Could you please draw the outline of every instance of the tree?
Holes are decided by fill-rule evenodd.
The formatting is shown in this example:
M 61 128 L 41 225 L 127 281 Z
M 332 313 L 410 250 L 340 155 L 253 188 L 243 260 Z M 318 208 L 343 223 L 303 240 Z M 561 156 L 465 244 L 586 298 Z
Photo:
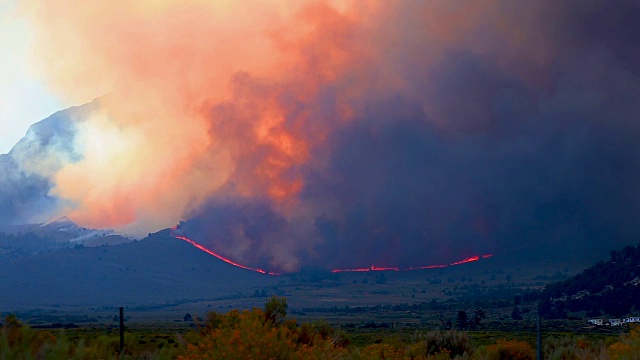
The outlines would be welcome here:
M 485 312 L 479 309 L 475 309 L 474 312 L 471 322 L 474 326 L 480 325 L 482 319 L 486 318 L 486 316 Z
M 461 310 L 459 310 L 457 315 L 456 322 L 457 325 L 460 330 L 463 330 L 467 328 L 468 322 L 468 317 L 466 312 Z
M 521 320 L 524 318 L 521 316 L 521 312 L 519 308 L 518 307 L 514 307 L 513 312 L 512 310 L 511 316 L 513 320 Z
M 387 278 L 383 272 L 380 272 L 379 276 L 376 279 L 376 284 L 385 284 L 387 282 Z
M 443 328 L 447 330 L 451 330 L 452 328 L 452 323 L 450 320 L 446 320 L 443 314 L 440 315 L 440 320 L 443 326 Z
M 287 301 L 285 297 L 278 297 L 274 295 L 266 302 L 264 308 L 265 316 L 267 321 L 276 322 L 280 322 L 285 318 L 288 307 Z
M 183 319 L 185 322 L 188 321 L 192 321 L 193 319 L 191 314 L 190 313 L 186 313 L 183 318 Z

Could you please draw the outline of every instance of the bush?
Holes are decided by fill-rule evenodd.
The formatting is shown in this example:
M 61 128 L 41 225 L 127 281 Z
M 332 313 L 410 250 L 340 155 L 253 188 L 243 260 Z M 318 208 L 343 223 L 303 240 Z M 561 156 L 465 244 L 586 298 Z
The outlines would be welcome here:
M 608 353 L 611 359 L 616 360 L 633 360 L 640 359 L 640 327 L 636 327 L 631 329 L 629 335 L 623 335 L 618 342 L 611 344 L 608 348 Z
M 466 354 L 470 354 L 473 350 L 473 345 L 467 333 L 466 332 L 450 331 L 431 331 L 424 334 L 419 334 L 414 336 L 414 343 L 413 350 L 417 350 L 421 356 L 435 355 L 447 352 L 451 358 L 457 356 L 462 356 Z
M 573 337 L 565 336 L 560 338 L 546 338 L 543 347 L 544 358 L 551 360 L 578 360 L 590 358 L 607 359 L 606 348 L 602 342 L 602 341 L 594 343 L 588 341 L 583 337 Z
M 156 348 L 152 349 L 134 336 L 125 337 L 125 356 L 119 356 L 118 352 L 119 346 L 119 337 L 114 335 L 103 335 L 89 338 L 83 337 L 73 342 L 69 341 L 63 333 L 56 333 L 57 337 L 48 331 L 40 330 L 35 330 L 17 320 L 14 315 L 6 316 L 3 325 L 0 329 L 0 359 L 121 359 L 126 358 L 169 359 L 175 359 L 178 353 L 182 351 L 182 347 L 178 345 L 171 347 Z
M 513 340 L 509 341 L 505 340 L 498 340 L 497 344 L 489 345 L 480 349 L 473 358 L 485 360 L 532 360 L 535 358 L 533 349 L 529 343 L 520 341 Z
M 13 359 L 42 357 L 52 345 L 56 343 L 56 339 L 54 335 L 47 331 L 36 332 L 29 327 L 19 322 L 14 315 L 9 315 L 5 317 L 3 325 L 0 329 L 0 359 Z
M 273 322 L 277 322 L 281 321 L 285 318 L 288 307 L 287 301 L 285 297 L 278 297 L 274 295 L 265 303 L 264 312 L 267 319 Z
M 270 321 L 265 321 L 266 317 L 263 311 L 255 309 L 251 311 L 238 312 L 234 310 L 225 315 L 214 313 L 209 314 L 203 334 L 196 344 L 189 344 L 185 353 L 179 359 L 251 359 L 291 358 L 296 349 L 296 336 L 286 327 L 274 327 Z
M 306 324 L 298 328 L 296 321 L 274 322 L 272 317 L 259 309 L 241 311 L 233 310 L 226 314 L 209 313 L 199 337 L 189 344 L 185 353 L 178 358 L 183 360 L 192 359 L 322 359 L 344 358 L 349 352 L 345 348 L 348 344 L 348 339 L 342 336 L 332 337 L 334 330 L 324 323 L 313 325 Z

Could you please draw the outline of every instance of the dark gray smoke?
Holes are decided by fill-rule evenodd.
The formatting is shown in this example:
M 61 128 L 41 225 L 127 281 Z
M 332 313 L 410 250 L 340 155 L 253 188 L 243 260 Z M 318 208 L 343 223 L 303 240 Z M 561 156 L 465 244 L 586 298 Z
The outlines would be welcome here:
M 78 212 L 99 208 L 93 219 L 127 212 L 119 225 L 164 213 L 182 212 L 184 203 L 158 192 L 185 194 L 196 209 L 186 209 L 180 231 L 213 250 L 246 265 L 288 272 L 306 265 L 327 267 L 392 266 L 403 267 L 447 263 L 472 255 L 489 253 L 513 259 L 579 258 L 588 261 L 605 257 L 608 250 L 637 242 L 640 231 L 640 87 L 640 2 L 573 1 L 501 2 L 491 6 L 475 2 L 407 2 L 385 5 L 381 19 L 360 22 L 357 16 L 343 16 L 329 6 L 308 7 L 309 33 L 299 38 L 275 37 L 276 47 L 291 59 L 291 73 L 273 78 L 247 70 L 230 77 L 224 100 L 199 94 L 197 104 L 180 91 L 175 102 L 197 110 L 210 133 L 198 138 L 196 151 L 170 161 L 160 156 L 149 172 L 130 172 L 157 177 L 131 180 L 113 176 L 96 192 L 82 192 L 93 196 Z M 26 139 L 2 160 L 4 186 L 0 191 L 3 221 L 14 222 L 40 216 L 65 205 L 48 195 L 60 164 L 81 160 L 73 145 L 75 124 L 88 116 L 90 106 L 60 113 L 33 127 Z M 150 143 L 159 152 L 181 123 L 171 117 L 171 127 Z M 147 120 L 136 111 L 131 130 L 147 130 L 154 127 L 135 127 Z M 156 152 L 141 151 L 146 157 L 132 166 L 150 165 Z M 182 75 L 172 79 L 157 84 L 184 84 Z M 150 204 L 131 207 L 133 195 Z M 65 183 L 67 190 L 74 190 L 75 172 Z M 164 70 L 153 76 L 174 75 Z M 71 196 L 81 204 L 87 199 Z
M 517 30 L 543 38 L 541 50 L 549 55 L 542 65 L 504 51 L 477 53 L 462 45 L 448 48 L 439 64 L 421 69 L 412 62 L 403 64 L 410 90 L 367 100 L 366 110 L 349 125 L 331 134 L 324 146 L 316 149 L 308 163 L 295 171 L 304 173 L 305 185 L 300 195 L 302 220 L 288 222 L 277 206 L 264 199 L 226 198 L 224 202 L 215 199 L 195 213 L 183 226 L 185 232 L 213 249 L 255 265 L 279 267 L 284 261 L 272 259 L 277 252 L 264 250 L 269 247 L 294 247 L 285 253 L 303 264 L 331 267 L 378 266 L 410 266 L 449 262 L 471 255 L 485 253 L 533 260 L 543 258 L 600 259 L 611 249 L 637 241 L 640 229 L 640 43 L 633 39 L 640 31 L 638 2 L 618 3 L 615 7 L 604 2 L 546 3 L 539 7 L 551 16 L 527 25 L 536 26 Z M 478 39 L 492 32 L 491 24 L 485 24 L 487 32 L 473 35 Z M 506 2 L 504 12 L 519 5 Z

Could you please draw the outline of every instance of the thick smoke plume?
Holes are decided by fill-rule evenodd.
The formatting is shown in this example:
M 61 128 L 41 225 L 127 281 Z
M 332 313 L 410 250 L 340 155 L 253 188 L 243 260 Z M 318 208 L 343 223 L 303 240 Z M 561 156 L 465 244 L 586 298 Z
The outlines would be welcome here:
M 30 2 L 24 7 L 36 30 L 42 71 L 57 94 L 82 103 L 106 93 L 94 101 L 88 115 L 74 122 L 69 151 L 49 144 L 47 161 L 20 161 L 21 172 L 45 182 L 47 199 L 57 199 L 57 211 L 87 227 L 114 227 L 126 232 L 141 234 L 184 221 L 180 229 L 195 240 L 240 262 L 287 272 L 303 266 L 412 265 L 446 262 L 477 253 L 549 254 L 563 251 L 589 255 L 629 241 L 639 234 L 640 166 L 640 44 L 634 38 L 640 31 L 638 2 L 586 2 L 438 1 L 109 1 L 67 5 L 65 1 Z

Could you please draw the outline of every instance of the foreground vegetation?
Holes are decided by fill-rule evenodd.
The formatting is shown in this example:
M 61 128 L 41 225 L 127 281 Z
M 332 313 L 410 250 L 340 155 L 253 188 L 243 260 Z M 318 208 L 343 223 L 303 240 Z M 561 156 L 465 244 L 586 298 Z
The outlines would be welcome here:
M 285 319 L 287 304 L 284 298 L 272 297 L 263 308 L 243 311 L 233 310 L 225 314 L 210 312 L 197 328 L 185 334 L 161 334 L 127 333 L 124 351 L 120 352 L 118 335 L 113 333 L 101 334 L 93 332 L 70 332 L 33 329 L 17 320 L 14 316 L 6 316 L 0 331 L 0 359 L 224 359 L 535 359 L 535 352 L 530 341 L 512 337 L 509 333 L 504 333 L 505 338 L 482 341 L 481 335 L 458 331 L 440 331 L 416 332 L 409 338 L 401 338 L 392 334 L 378 337 L 367 343 L 355 342 L 352 335 L 336 330 L 324 322 L 298 324 L 294 319 Z M 583 336 L 546 337 L 543 346 L 544 359 L 640 359 L 640 329 L 632 329 L 629 334 L 603 339 L 588 339 Z

